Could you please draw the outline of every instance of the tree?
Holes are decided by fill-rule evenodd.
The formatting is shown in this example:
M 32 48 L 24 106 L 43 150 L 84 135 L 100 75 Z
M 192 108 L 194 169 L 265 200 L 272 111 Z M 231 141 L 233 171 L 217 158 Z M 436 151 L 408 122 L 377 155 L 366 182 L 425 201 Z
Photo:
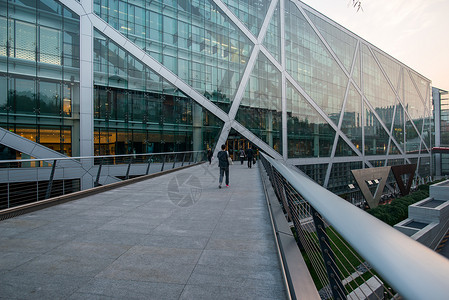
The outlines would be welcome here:
M 357 8 L 357 11 L 361 10 L 363 11 L 361 4 L 361 0 L 352 0 L 352 3 L 353 7 Z

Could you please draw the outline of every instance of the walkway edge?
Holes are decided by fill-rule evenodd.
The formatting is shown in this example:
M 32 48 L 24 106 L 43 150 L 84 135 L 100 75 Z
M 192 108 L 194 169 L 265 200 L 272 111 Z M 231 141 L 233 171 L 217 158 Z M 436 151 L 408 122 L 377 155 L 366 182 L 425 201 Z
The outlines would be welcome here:
M 269 212 L 276 243 L 278 254 L 289 299 L 299 299 L 322 300 L 318 292 L 293 235 L 288 224 L 279 202 L 270 183 L 267 175 L 261 163 L 259 163 L 259 169 Z
M 197 162 L 189 165 L 167 170 L 156 173 L 141 176 L 134 178 L 121 181 L 102 186 L 95 187 L 90 189 L 80 191 L 44 200 L 22 205 L 0 211 L 0 221 L 42 209 L 60 204 L 78 199 L 83 197 L 92 195 L 117 188 L 123 186 L 131 184 L 145 180 L 157 177 L 177 171 L 202 164 L 205 162 Z

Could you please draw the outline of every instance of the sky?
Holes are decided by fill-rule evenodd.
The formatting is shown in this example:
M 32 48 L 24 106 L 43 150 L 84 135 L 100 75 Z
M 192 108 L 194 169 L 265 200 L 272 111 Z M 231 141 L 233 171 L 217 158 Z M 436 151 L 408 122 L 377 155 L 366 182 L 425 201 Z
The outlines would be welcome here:
M 445 90 L 449 90 L 449 0 L 362 0 L 362 11 L 352 7 L 352 0 L 301 0 L 306 4 L 333 20 L 382 50 L 432 81 L 432 86 Z

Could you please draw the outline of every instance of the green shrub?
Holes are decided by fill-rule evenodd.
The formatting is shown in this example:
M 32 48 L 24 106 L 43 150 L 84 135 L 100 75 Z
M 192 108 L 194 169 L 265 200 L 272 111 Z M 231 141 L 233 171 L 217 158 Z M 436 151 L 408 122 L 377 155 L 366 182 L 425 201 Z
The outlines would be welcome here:
M 420 201 L 428 197 L 429 197 L 429 190 L 430 184 L 422 184 L 424 185 L 419 185 L 417 191 L 414 192 L 406 196 L 399 198 L 393 200 L 390 204 L 382 205 L 367 211 L 369 213 L 380 220 L 392 226 L 408 218 L 408 206 Z

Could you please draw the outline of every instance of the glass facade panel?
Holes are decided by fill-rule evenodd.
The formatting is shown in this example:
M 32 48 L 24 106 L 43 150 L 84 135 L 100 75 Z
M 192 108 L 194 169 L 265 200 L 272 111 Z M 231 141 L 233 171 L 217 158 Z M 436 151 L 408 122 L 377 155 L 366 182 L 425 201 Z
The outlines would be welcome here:
M 400 77 L 401 66 L 397 63 L 383 54 L 379 51 L 374 50 L 373 52 L 374 52 L 376 57 L 379 61 L 383 69 L 386 73 L 391 83 L 395 88 L 396 86 L 397 88 Z
M 9 127 L 9 130 L 21 136 L 34 142 L 40 143 L 44 146 L 61 153 L 70 156 L 72 155 L 72 131 L 70 127 L 64 126 L 38 125 L 15 124 Z M 22 158 L 30 158 L 30 156 L 26 156 L 25 154 L 21 154 Z M 5 125 L 1 124 L 2 128 Z
M 4 4 L 2 6 L 0 3 L 0 11 L 1 9 L 0 16 L 0 56 L 6 57 L 7 56 L 8 46 L 8 29 L 7 18 L 2 15 L 6 13 L 6 8 Z
M 112 26 L 138 45 L 144 45 L 143 49 L 171 71 L 225 111 L 229 111 L 230 106 L 242 76 L 250 54 L 254 45 L 243 34 L 212 1 L 174 1 L 172 5 L 167 5 L 166 1 L 136 2 L 104 0 L 94 0 L 94 6 L 95 12 Z M 140 31 L 136 33 L 136 23 Z M 107 6 L 111 9 L 102 9 Z
M 0 1 L 0 8 L 0 116 L 3 126 L 61 153 L 72 155 L 72 132 L 79 130 L 76 124 L 78 116 L 74 118 L 72 111 L 74 106 L 79 107 L 79 33 L 80 29 L 79 16 L 73 14 L 63 7 L 58 1 L 48 0 L 41 1 Z M 26 132 L 34 131 L 33 135 Z
M 406 118 L 405 133 L 406 133 L 405 137 L 406 141 L 406 153 L 412 154 L 413 153 L 414 154 L 419 152 L 420 142 L 420 138 L 416 130 L 413 125 L 413 124 L 407 116 Z
M 397 102 L 393 126 L 392 131 L 392 136 L 398 143 L 402 150 L 404 147 L 404 136 L 405 138 L 404 131 L 404 123 L 405 125 L 404 118 L 404 110 L 402 106 L 399 102 Z
M 144 67 L 142 63 L 119 47 L 116 43 L 96 31 L 94 46 L 94 80 L 95 150 L 97 155 L 143 153 L 147 151 L 153 152 L 199 150 L 205 146 L 214 144 L 217 138 L 217 128 L 221 128 L 222 122 L 208 114 L 206 123 L 202 121 L 205 110 L 200 107 L 191 99 L 183 94 L 148 67 Z
M 355 156 L 357 155 L 347 143 L 346 143 L 340 136 L 336 147 L 335 156 L 339 157 L 344 156 Z
M 377 118 L 365 104 L 365 122 L 364 126 L 365 146 L 365 155 L 386 155 L 388 147 L 389 136 Z
M 227 6 L 254 35 L 258 36 L 260 30 L 270 4 L 270 1 L 258 0 L 222 0 Z
M 430 157 L 421 157 L 419 161 L 418 172 L 420 176 L 425 178 L 427 183 L 428 179 L 429 181 L 429 177 L 431 174 L 431 168 L 430 161 Z
M 285 43 L 286 59 L 286 68 L 289 73 L 307 93 L 328 115 L 335 122 L 339 115 L 347 85 L 348 79 L 340 67 L 327 50 L 322 42 L 294 3 L 289 1 L 286 5 L 285 19 L 286 37 Z
M 421 145 L 420 152 L 422 154 L 428 154 L 429 152 L 429 151 L 426 147 L 424 143 L 424 141 Z
M 320 116 L 300 93 L 289 83 L 287 83 L 287 123 L 288 145 L 288 158 L 305 157 L 325 157 L 330 156 L 334 140 L 335 132 L 329 124 Z
M 392 155 L 390 154 L 400 154 L 400 152 L 396 145 L 394 144 L 392 140 L 390 140 L 390 145 L 388 153 L 388 154 Z
M 39 105 L 40 103 L 39 111 L 41 114 L 52 115 L 59 115 L 61 112 L 61 86 L 59 82 L 49 82 L 39 81 Z
M 324 186 L 324 183 L 328 166 L 328 164 L 315 164 L 311 165 L 300 165 L 296 167 L 298 168 L 313 180 L 319 184 Z
M 426 147 L 430 149 L 433 145 L 431 145 L 431 143 L 432 129 L 431 131 L 432 122 L 430 118 L 426 118 L 424 121 L 424 127 L 422 135 L 423 140 L 425 144 Z
M 280 54 L 281 52 L 281 36 L 280 13 L 280 3 L 278 3 L 269 24 L 264 40 L 264 45 L 279 63 L 281 60 Z
M 58 30 L 41 26 L 40 29 L 40 42 L 41 48 L 40 46 L 39 61 L 46 63 L 59 65 L 61 64 L 62 32 Z
M 9 92 L 8 85 L 8 81 L 6 76 L 2 75 L 0 75 L 0 113 L 5 113 L 9 111 L 8 98 L 8 90 Z
M 336 163 L 332 164 L 332 169 L 330 174 L 328 186 L 327 188 L 333 192 L 337 194 L 341 194 L 343 193 L 350 192 L 350 188 L 349 188 L 348 184 L 356 185 L 355 180 L 352 174 L 351 169 L 362 169 L 362 162 L 356 161 L 357 162 Z
M 26 78 L 10 78 L 10 86 L 9 88 L 12 93 L 10 93 L 11 98 L 9 102 L 13 102 L 14 112 L 18 114 L 35 114 L 39 111 L 37 111 L 35 80 Z
M 343 64 L 348 72 L 349 73 L 351 69 L 353 58 L 357 43 L 356 39 L 351 36 L 338 28 L 322 19 L 311 12 L 306 12 L 312 22 L 317 28 L 339 59 Z
M 421 132 L 422 124 L 422 120 L 425 115 L 425 111 L 423 108 L 423 104 L 413 83 L 410 76 L 408 71 L 404 71 L 404 101 L 405 108 L 408 113 L 415 124 Z
M 26 22 L 24 22 L 17 20 L 15 22 L 15 37 L 14 57 L 25 60 L 36 61 L 36 25 Z
M 363 93 L 373 107 L 383 123 L 387 128 L 391 128 L 391 124 L 393 120 L 394 106 L 396 97 L 393 91 L 377 63 L 374 59 L 367 46 L 363 45 L 362 47 L 363 69 Z
M 282 129 L 281 80 L 281 74 L 266 57 L 262 52 L 260 52 L 246 87 L 245 93 L 236 116 L 236 120 L 238 121 L 271 147 L 282 154 L 282 136 L 281 138 Z
M 428 101 L 424 101 L 424 100 L 428 98 L 431 92 L 429 86 L 429 82 L 421 76 L 412 71 L 410 71 L 410 75 L 417 88 L 417 90 L 419 93 L 421 99 L 423 100 L 423 104 L 429 109 L 428 104 L 430 104 L 430 102 Z
M 362 103 L 361 96 L 355 89 L 351 84 L 350 89 L 347 98 L 344 110 L 343 119 L 341 125 L 341 130 L 352 142 L 358 150 L 362 151 L 362 109 L 361 107 Z

